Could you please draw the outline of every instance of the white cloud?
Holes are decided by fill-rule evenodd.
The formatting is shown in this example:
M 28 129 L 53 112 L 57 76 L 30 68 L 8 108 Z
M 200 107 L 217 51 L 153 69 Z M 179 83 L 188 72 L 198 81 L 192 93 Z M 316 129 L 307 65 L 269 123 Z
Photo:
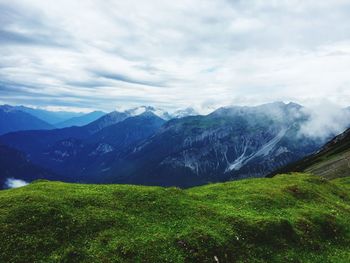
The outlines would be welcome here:
M 235 20 L 231 23 L 231 29 L 233 33 L 244 33 L 256 30 L 260 30 L 263 29 L 264 25 L 261 21 L 255 18 L 243 18 Z
M 48 107 L 92 108 L 110 110 L 118 106 L 128 107 L 143 104 L 177 108 L 192 105 L 198 108 L 209 104 L 213 107 L 229 104 L 257 104 L 275 100 L 295 101 L 306 104 L 312 99 L 328 99 L 334 103 L 343 106 L 350 105 L 349 77 L 350 59 L 350 2 L 345 0 L 326 1 L 274 0 L 231 1 L 227 0 L 210 1 L 194 0 L 164 1 L 157 0 L 147 1 L 132 0 L 128 1 L 26 0 L 0 1 L 0 89 L 2 101 L 15 104 L 31 104 Z
M 307 108 L 303 108 L 304 113 L 309 117 L 309 121 L 305 122 L 300 130 L 300 134 L 310 137 L 314 138 L 325 139 L 329 139 L 334 136 L 341 133 L 349 127 L 350 121 L 350 111 L 339 107 L 338 105 L 331 103 L 326 100 L 321 101 L 323 102 L 316 102 L 311 105 Z
M 28 185 L 28 183 L 26 181 L 18 179 L 12 178 L 7 178 L 5 182 L 5 188 L 17 188 L 22 187 Z

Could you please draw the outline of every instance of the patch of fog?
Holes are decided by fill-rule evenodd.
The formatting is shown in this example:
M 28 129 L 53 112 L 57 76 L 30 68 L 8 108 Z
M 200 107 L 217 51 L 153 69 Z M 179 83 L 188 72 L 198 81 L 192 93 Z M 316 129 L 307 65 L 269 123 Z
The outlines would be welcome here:
M 350 110 L 342 108 L 334 104 L 327 101 L 323 101 L 322 103 L 316 104 L 311 106 L 307 108 L 303 108 L 304 113 L 308 116 L 309 120 L 302 125 L 300 129 L 300 134 L 309 137 L 319 139 L 327 139 L 343 132 L 350 127 Z
M 20 179 L 11 178 L 7 178 L 5 182 L 5 188 L 17 188 L 22 187 L 28 185 L 28 182 L 25 181 Z

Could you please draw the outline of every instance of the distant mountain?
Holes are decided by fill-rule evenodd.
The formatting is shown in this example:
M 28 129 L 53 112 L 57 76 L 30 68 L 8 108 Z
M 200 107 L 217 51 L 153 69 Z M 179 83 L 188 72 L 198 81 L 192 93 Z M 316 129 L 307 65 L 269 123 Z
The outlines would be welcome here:
M 74 126 L 83 126 L 88 124 L 96 120 L 105 115 L 106 115 L 106 113 L 101 111 L 94 111 L 80 116 L 71 118 L 65 121 L 57 123 L 54 125 L 58 128 L 62 128 Z
M 32 108 L 23 106 L 14 106 L 14 108 L 30 114 L 50 124 L 54 125 L 57 123 L 59 123 L 75 117 L 79 117 L 85 114 L 81 112 L 77 112 L 57 111 L 50 111 L 36 108 Z
M 142 114 L 134 117 L 130 117 L 123 121 L 111 126 L 106 127 L 97 133 L 80 142 L 81 151 L 76 156 L 76 158 L 69 158 L 64 161 L 72 165 L 63 165 L 59 163 L 61 166 L 70 167 L 75 174 L 80 174 L 82 180 L 86 182 L 106 182 L 105 177 L 109 175 L 115 163 L 121 158 L 130 152 L 140 143 L 151 137 L 158 131 L 165 121 L 152 113 L 146 112 Z M 51 151 L 51 153 L 55 153 L 55 151 Z M 62 151 L 65 153 L 68 151 Z
M 94 122 L 82 127 L 73 127 L 48 131 L 37 131 L 10 133 L 0 137 L 1 142 L 24 152 L 29 156 L 31 161 L 64 176 L 70 176 L 70 180 L 75 181 L 93 182 L 102 181 L 101 175 L 115 160 L 118 155 L 133 145 L 140 142 L 155 133 L 165 121 L 149 111 L 137 116 L 127 118 L 124 113 L 113 112 L 102 117 Z
M 85 139 L 104 128 L 125 120 L 129 116 L 124 113 L 116 112 L 111 112 L 92 122 L 87 125 L 80 127 L 70 127 L 59 129 L 54 129 L 47 131 L 25 131 L 9 133 L 5 135 L 0 137 L 0 141 L 4 144 L 20 150 L 27 153 L 31 153 L 31 155 L 39 154 L 45 149 L 55 144 L 56 142 L 64 140 L 73 138 L 79 140 Z
M 337 136 L 326 144 L 318 151 L 311 155 L 306 157 L 298 162 L 292 163 L 276 171 L 269 175 L 270 176 L 281 173 L 294 172 L 308 172 L 317 175 L 332 179 L 333 178 L 343 177 L 350 176 L 350 128 L 343 133 Z
M 27 157 L 22 153 L 16 150 L 0 144 L 0 189 L 5 188 L 6 181 L 17 180 L 22 180 L 26 182 L 29 182 L 33 180 L 40 179 L 49 179 L 53 180 L 57 177 L 51 172 L 31 163 Z
M 151 112 L 145 112 L 141 114 L 134 117 L 130 117 L 121 122 L 108 126 L 107 128 L 103 129 L 92 136 L 87 140 L 90 143 L 105 143 L 113 146 L 114 147 L 122 147 L 135 141 L 146 138 L 154 133 L 165 121 L 156 115 Z
M 106 127 L 113 125 L 122 121 L 131 116 L 127 113 L 123 112 L 114 111 L 104 115 L 96 120 L 84 126 L 83 125 L 83 129 L 88 130 L 90 134 L 96 133 Z
M 44 130 L 53 129 L 54 127 L 46 122 L 30 114 L 17 109 L 18 108 L 7 105 L 2 105 L 0 108 L 0 135 L 6 133 L 15 131 L 28 130 Z

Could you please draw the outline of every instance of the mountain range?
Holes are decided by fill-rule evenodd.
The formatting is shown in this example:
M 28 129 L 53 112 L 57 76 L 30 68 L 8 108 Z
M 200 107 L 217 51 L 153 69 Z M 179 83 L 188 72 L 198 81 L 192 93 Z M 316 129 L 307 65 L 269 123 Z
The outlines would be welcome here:
M 80 112 L 56 111 L 52 111 L 36 108 L 32 108 L 24 106 L 20 106 L 0 105 L 0 122 L 2 129 L 1 134 L 14 131 L 27 130 L 37 130 L 46 129 L 63 128 L 75 126 L 84 126 L 98 119 L 107 114 L 106 112 L 100 111 L 94 111 L 86 113 Z M 170 113 L 162 109 L 150 106 L 141 106 L 139 107 L 132 108 L 122 111 L 114 111 L 117 112 L 123 113 L 130 117 L 139 115 L 145 112 L 151 112 L 163 119 L 166 120 L 188 116 L 199 115 L 193 108 L 189 107 L 184 109 L 180 109 Z
M 0 137 L 0 142 L 25 154 L 31 162 L 53 172 L 67 181 L 94 183 L 125 183 L 149 185 L 189 187 L 196 185 L 254 177 L 263 177 L 278 169 L 303 158 L 317 151 L 329 138 L 314 138 L 300 133 L 301 128 L 311 118 L 305 112 L 303 107 L 294 103 L 287 104 L 279 102 L 252 107 L 229 107 L 221 108 L 207 115 L 196 115 L 190 108 L 180 112 L 178 116 L 167 114 L 153 107 L 143 107 L 122 112 L 111 112 L 84 126 L 49 130 L 12 132 Z
M 82 126 L 87 124 L 106 114 L 103 112 L 97 111 L 85 114 L 83 113 L 65 112 L 59 111 L 57 112 L 31 108 L 20 106 L 0 105 L 0 134 L 4 134 L 9 132 L 27 130 L 44 130 L 74 126 Z

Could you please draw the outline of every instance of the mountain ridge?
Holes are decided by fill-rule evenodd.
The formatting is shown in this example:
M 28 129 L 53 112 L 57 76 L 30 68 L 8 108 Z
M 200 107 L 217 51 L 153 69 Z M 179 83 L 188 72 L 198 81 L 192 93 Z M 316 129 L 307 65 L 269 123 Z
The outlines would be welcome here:
M 87 113 L 80 116 L 74 117 L 58 123 L 55 123 L 55 127 L 60 128 L 62 128 L 74 126 L 84 126 L 98 119 L 107 114 L 108 113 L 106 113 L 102 111 L 92 111 L 94 112 Z
M 30 114 L 17 109 L 18 108 L 7 105 L 2 105 L 0 108 L 0 135 L 11 132 L 19 131 L 24 130 L 45 130 L 54 129 L 54 126 Z

